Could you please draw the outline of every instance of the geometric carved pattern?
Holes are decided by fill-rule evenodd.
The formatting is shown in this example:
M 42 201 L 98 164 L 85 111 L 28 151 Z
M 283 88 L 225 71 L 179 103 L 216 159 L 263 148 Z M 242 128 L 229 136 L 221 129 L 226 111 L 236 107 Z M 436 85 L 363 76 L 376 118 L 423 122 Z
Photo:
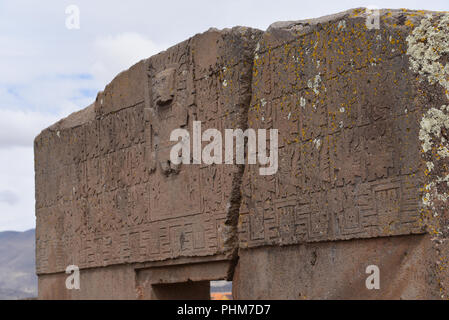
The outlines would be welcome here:
M 170 147 L 177 142 L 169 142 L 170 131 L 181 127 L 192 133 L 192 121 L 201 121 L 204 132 L 209 126 L 221 130 L 224 137 L 224 128 L 236 128 L 246 121 L 244 110 L 250 98 L 250 81 L 252 69 L 252 54 L 260 31 L 244 28 L 221 31 L 212 30 L 183 42 L 162 53 L 140 62 L 115 78 L 98 96 L 94 105 L 74 114 L 42 132 L 35 141 L 36 165 L 37 266 L 38 273 L 63 272 L 68 265 L 73 264 L 83 268 L 125 263 L 163 260 L 180 257 L 209 256 L 229 253 L 222 231 L 230 213 L 238 216 L 238 212 L 226 212 L 235 182 L 236 166 L 208 166 L 192 164 L 175 167 L 169 161 Z
M 421 111 L 414 106 L 415 86 L 405 53 L 405 39 L 409 30 L 391 25 L 380 29 L 367 30 L 363 17 L 352 17 L 346 14 L 324 21 L 271 27 L 263 36 L 254 63 L 253 90 L 248 122 L 256 128 L 275 128 L 279 130 L 279 171 L 272 177 L 259 177 L 257 166 L 246 166 L 243 181 L 243 195 L 239 231 L 240 247 L 251 247 L 273 244 L 285 244 L 418 233 L 423 231 L 419 224 L 420 187 L 422 183 L 418 127 Z

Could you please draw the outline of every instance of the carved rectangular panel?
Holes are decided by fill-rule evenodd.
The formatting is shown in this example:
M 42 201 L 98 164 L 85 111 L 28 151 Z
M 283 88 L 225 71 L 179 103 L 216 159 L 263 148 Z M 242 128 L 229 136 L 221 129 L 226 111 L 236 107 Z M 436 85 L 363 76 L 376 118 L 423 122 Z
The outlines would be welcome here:
M 272 178 L 258 175 L 258 165 L 246 166 L 242 184 L 242 203 L 240 211 L 239 238 L 241 247 L 252 247 L 275 244 L 286 244 L 419 233 L 424 231 L 419 222 L 422 177 L 420 145 L 418 140 L 420 111 L 413 107 L 416 88 L 411 81 L 414 77 L 403 54 L 407 30 L 393 26 L 377 30 L 364 30 L 363 19 L 346 14 L 320 23 L 274 25 L 263 36 L 254 59 L 251 106 L 249 110 L 248 123 L 253 128 L 273 128 L 279 130 L 279 169 Z
M 37 273 L 63 272 L 70 263 L 85 268 L 98 267 L 115 264 L 174 259 L 180 257 L 213 256 L 217 254 L 231 257 L 238 244 L 234 243 L 225 249 L 224 224 L 233 215 L 238 215 L 238 210 L 227 211 L 228 205 L 239 200 L 231 197 L 232 191 L 238 187 L 236 176 L 241 174 L 234 165 L 220 166 L 207 166 L 203 164 L 175 165 L 170 161 L 170 151 L 175 142 L 169 140 L 173 129 L 183 128 L 192 133 L 192 121 L 201 121 L 204 130 L 214 127 L 224 134 L 224 128 L 236 128 L 246 123 L 246 109 L 251 96 L 250 82 L 252 67 L 252 53 L 261 31 L 244 28 L 222 31 L 212 30 L 181 43 L 160 54 L 140 62 L 115 78 L 98 96 L 94 105 L 78 114 L 72 115 L 44 131 L 36 140 Z

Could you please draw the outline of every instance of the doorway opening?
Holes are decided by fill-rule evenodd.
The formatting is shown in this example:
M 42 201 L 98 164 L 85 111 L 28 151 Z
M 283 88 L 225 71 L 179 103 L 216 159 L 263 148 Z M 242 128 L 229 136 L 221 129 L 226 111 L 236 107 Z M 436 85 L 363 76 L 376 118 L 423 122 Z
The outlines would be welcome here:
M 232 281 L 221 280 L 219 281 L 210 281 L 210 299 L 213 300 L 233 300 L 232 293 Z

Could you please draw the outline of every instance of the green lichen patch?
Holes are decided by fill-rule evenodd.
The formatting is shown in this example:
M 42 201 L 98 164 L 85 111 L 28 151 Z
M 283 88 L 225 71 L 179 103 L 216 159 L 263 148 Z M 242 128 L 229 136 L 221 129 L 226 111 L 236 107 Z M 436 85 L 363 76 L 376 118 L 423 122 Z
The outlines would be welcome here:
M 438 83 L 444 87 L 447 95 L 449 88 L 449 65 L 448 61 L 449 53 L 449 13 L 439 17 L 434 15 L 429 15 L 421 21 L 420 25 L 413 30 L 411 34 L 407 37 L 408 48 L 407 53 L 410 57 L 410 62 L 412 70 L 426 77 L 431 84 Z

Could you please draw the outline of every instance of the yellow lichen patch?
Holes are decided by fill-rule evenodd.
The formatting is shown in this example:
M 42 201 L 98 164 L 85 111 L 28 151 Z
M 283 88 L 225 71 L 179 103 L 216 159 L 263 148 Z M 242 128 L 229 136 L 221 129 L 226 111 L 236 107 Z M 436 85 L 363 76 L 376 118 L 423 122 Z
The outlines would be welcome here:
M 408 19 L 405 23 L 406 26 L 413 28 L 414 26 L 413 22 L 412 22 L 409 20 Z

